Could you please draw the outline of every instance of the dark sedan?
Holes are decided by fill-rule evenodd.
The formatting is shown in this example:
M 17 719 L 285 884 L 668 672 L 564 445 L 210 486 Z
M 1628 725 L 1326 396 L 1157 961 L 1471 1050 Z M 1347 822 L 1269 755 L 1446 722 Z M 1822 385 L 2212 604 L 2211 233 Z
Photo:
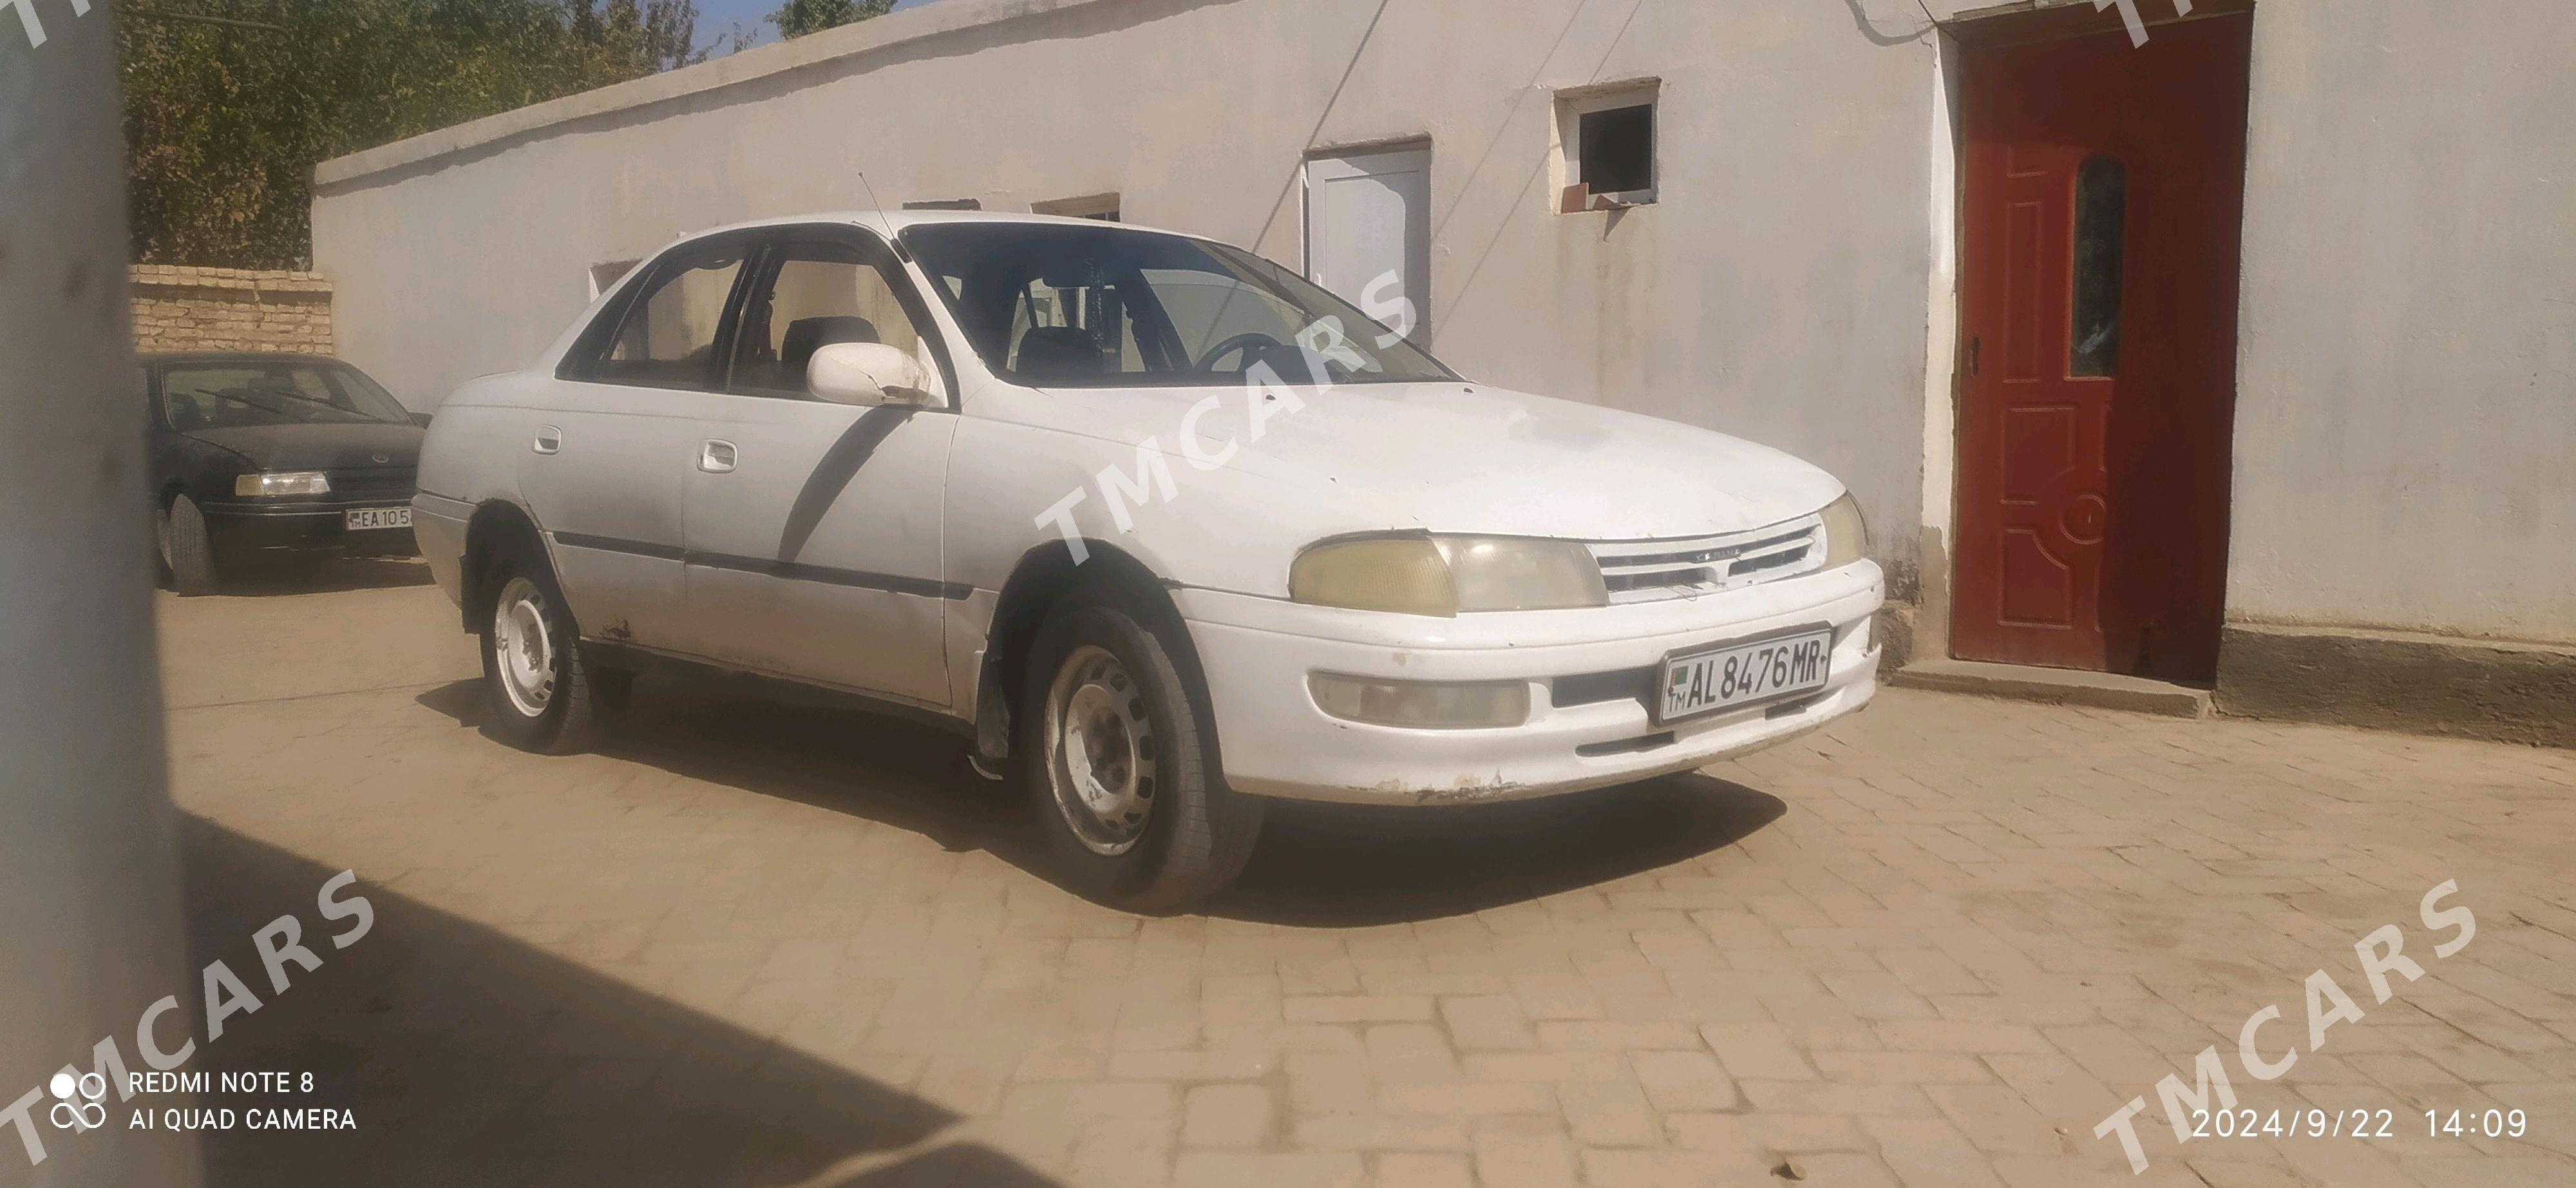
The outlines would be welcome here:
M 345 362 L 317 356 L 229 353 L 147 355 L 141 360 L 150 404 L 149 457 L 157 503 L 160 553 L 174 589 L 184 595 L 209 592 L 223 570 L 245 560 L 321 555 L 417 554 L 410 523 L 423 419 L 416 418 L 380 385 Z

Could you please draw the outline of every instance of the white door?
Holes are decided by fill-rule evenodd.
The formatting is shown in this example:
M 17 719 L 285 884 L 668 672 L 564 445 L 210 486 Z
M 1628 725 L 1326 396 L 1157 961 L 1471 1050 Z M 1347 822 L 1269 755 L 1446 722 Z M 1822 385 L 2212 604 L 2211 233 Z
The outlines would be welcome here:
M 675 249 L 656 262 L 635 299 L 608 307 L 556 382 L 545 406 L 531 411 L 530 435 L 519 444 L 521 491 L 541 528 L 550 536 L 558 579 L 584 636 L 686 651 L 693 636 L 684 608 L 684 483 L 697 443 L 695 415 L 708 396 L 711 356 L 724 312 L 745 260 L 740 236 L 724 236 Z
M 836 342 L 880 342 L 912 352 L 934 377 L 942 373 L 923 336 L 927 313 L 886 248 L 871 237 L 815 231 L 781 232 L 746 288 L 723 392 L 707 396 L 686 487 L 686 597 L 698 653 L 723 663 L 941 706 L 951 699 L 943 627 L 946 603 L 964 594 L 942 580 L 942 488 L 957 417 L 950 411 L 891 405 L 861 408 L 816 401 L 806 393 L 806 367 L 817 348 Z
M 1309 278 L 1422 344 L 1429 343 L 1430 149 L 1420 147 L 1310 159 L 1305 172 L 1306 270 Z M 1410 316 L 1398 311 L 1409 302 Z

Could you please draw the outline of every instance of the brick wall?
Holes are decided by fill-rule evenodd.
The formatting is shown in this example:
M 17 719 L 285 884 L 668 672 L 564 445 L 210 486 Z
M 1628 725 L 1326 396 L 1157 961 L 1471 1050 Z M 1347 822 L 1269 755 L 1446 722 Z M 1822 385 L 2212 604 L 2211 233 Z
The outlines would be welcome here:
M 319 273 L 139 265 L 131 268 L 133 317 L 137 351 L 250 350 L 326 354 L 333 352 L 332 284 Z

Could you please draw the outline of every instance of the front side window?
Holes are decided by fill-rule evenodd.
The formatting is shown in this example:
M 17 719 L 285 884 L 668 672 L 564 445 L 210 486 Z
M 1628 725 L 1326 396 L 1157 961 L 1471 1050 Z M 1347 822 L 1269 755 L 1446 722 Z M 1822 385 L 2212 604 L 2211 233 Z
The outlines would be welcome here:
M 168 426 L 178 431 L 299 424 L 368 423 L 409 424 L 409 413 L 387 392 L 355 369 L 337 363 L 265 362 L 249 361 L 171 365 L 163 374 L 163 413 Z
M 839 242 L 789 242 L 774 251 L 743 307 L 728 390 L 759 394 L 805 394 L 807 366 L 818 348 L 834 343 L 869 342 L 891 345 L 919 359 L 926 372 L 937 372 L 923 341 L 922 330 L 898 289 L 891 258 L 880 245 Z
M 905 230 L 902 237 L 986 365 L 1001 375 L 1029 385 L 1091 386 L 1231 384 L 1262 364 L 1286 383 L 1451 381 L 1455 375 L 1409 341 L 1392 337 L 1377 322 L 1331 293 L 1248 251 L 1181 236 L 1120 228 L 998 223 L 930 223 Z M 1310 360 L 1321 361 L 1325 375 L 1313 375 Z
M 742 249 L 730 246 L 689 250 L 663 261 L 637 298 L 612 314 L 620 319 L 615 330 L 589 364 L 577 369 L 578 378 L 655 387 L 701 387 L 709 380 L 722 314 L 743 263 Z

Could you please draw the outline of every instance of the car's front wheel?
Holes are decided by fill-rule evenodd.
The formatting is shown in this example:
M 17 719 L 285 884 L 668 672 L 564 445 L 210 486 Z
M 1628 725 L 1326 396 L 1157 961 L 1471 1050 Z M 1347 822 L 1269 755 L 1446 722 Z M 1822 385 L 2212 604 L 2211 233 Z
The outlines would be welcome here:
M 182 494 L 174 497 L 163 509 L 156 524 L 160 557 L 173 591 L 184 598 L 212 593 L 217 584 L 217 568 L 211 541 L 203 512 L 189 496 Z
M 584 749 L 592 739 L 603 691 L 601 679 L 583 654 L 576 627 L 550 571 L 542 563 L 518 557 L 501 564 L 491 614 L 481 634 L 488 717 L 496 734 L 513 745 L 541 753 L 568 753 Z
M 1262 819 L 1262 801 L 1237 794 L 1222 782 L 1201 704 L 1160 634 L 1111 604 L 1073 602 L 1058 606 L 1039 631 L 1023 698 L 1017 754 L 1055 867 L 1074 890 L 1105 903 L 1140 911 L 1174 911 L 1204 899 L 1233 881 L 1248 859 Z

